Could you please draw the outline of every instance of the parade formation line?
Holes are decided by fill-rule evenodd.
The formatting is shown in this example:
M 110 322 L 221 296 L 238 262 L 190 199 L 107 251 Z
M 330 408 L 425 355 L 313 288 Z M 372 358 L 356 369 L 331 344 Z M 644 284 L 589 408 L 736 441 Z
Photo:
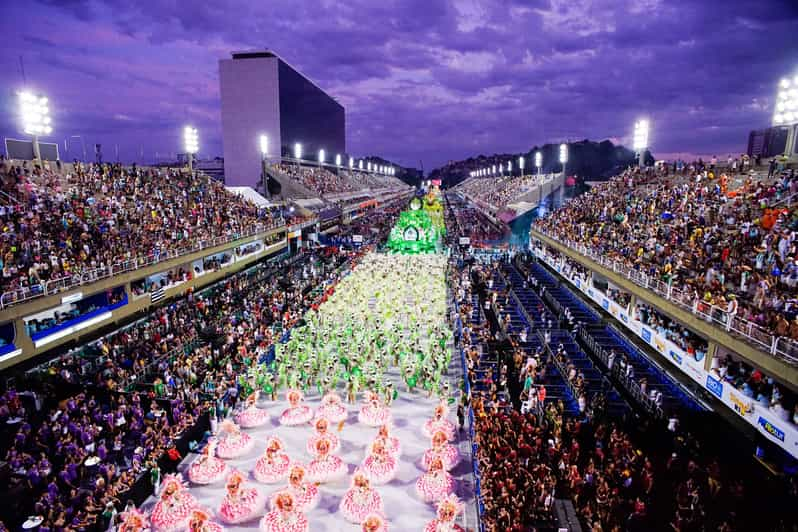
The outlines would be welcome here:
M 248 375 L 253 387 L 259 389 L 221 424 L 203 454 L 191 454 L 179 465 L 180 478 L 165 477 L 158 492 L 145 503 L 154 530 L 226 530 L 303 531 L 458 530 L 464 503 L 471 504 L 471 456 L 461 456 L 468 436 L 457 428 L 455 412 L 462 370 L 453 354 L 452 333 L 447 323 L 446 259 L 441 255 L 390 255 L 374 253 L 366 255 L 350 275 L 341 280 L 334 294 L 315 311 L 307 312 L 305 324 L 293 330 L 289 342 L 277 346 L 275 362 Z

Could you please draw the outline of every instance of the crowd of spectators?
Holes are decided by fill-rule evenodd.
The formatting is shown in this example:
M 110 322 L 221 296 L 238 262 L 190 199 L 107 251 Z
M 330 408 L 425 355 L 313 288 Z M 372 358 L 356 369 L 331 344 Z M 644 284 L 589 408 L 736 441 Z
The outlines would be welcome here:
M 518 410 L 510 402 L 496 399 L 512 387 L 504 387 L 507 373 L 512 380 L 512 370 L 499 372 L 499 382 L 482 391 L 474 391 L 466 404 L 473 409 L 477 468 L 479 472 L 484 526 L 489 530 L 521 531 L 556 528 L 556 500 L 571 500 L 584 529 L 596 532 L 614 530 L 621 531 L 667 530 L 680 531 L 709 530 L 791 529 L 794 523 L 786 508 L 795 503 L 798 487 L 795 476 L 781 484 L 780 480 L 754 481 L 761 470 L 730 463 L 715 451 L 723 442 L 710 442 L 671 422 L 667 428 L 644 418 L 615 419 L 602 408 L 586 408 L 575 417 L 559 400 L 541 397 L 539 408 Z M 479 379 L 481 361 L 497 336 L 489 322 L 465 328 L 462 341 L 470 380 Z M 552 362 L 563 351 L 555 347 L 549 355 L 540 352 L 520 363 L 530 367 L 532 376 L 550 371 Z M 472 316 L 470 285 L 464 281 L 455 285 L 463 324 Z M 567 376 L 578 386 L 578 371 L 563 360 Z M 488 278 L 493 265 L 471 267 L 485 270 Z M 521 372 L 517 378 L 524 380 L 529 373 Z M 519 341 L 511 331 L 511 344 Z
M 283 224 L 272 210 L 260 208 L 239 196 L 228 192 L 223 185 L 209 178 L 177 170 L 126 168 L 119 165 L 75 163 L 71 170 L 61 173 L 48 169 L 12 166 L 5 164 L 0 175 L 5 203 L 0 208 L 0 271 L 0 292 L 29 287 L 33 290 L 41 290 L 41 284 L 49 280 L 78 277 L 88 272 L 110 272 L 111 265 L 128 261 L 144 261 L 157 259 L 165 254 L 193 250 L 199 242 L 219 238 L 232 239 L 246 231 Z
M 339 169 L 335 172 L 322 166 L 309 166 L 285 163 L 280 163 L 275 169 L 301 184 L 306 188 L 321 196 L 334 194 L 356 192 L 368 189 L 375 190 L 403 188 L 407 186 L 399 178 L 368 172 L 358 172 Z
M 39 391 L 47 400 L 44 410 L 25 409 L 12 390 L 0 402 L 0 424 L 14 418 L 18 431 L 9 438 L 10 447 L 2 450 L 12 467 L 12 483 L 8 486 L 28 512 L 45 517 L 40 531 L 67 528 L 78 530 L 91 528 L 111 505 L 119 510 L 131 485 L 165 456 L 178 463 L 174 442 L 211 407 L 217 412 L 229 411 L 243 394 L 239 389 L 248 384 L 246 376 L 250 368 L 269 351 L 270 346 L 311 307 L 330 292 L 324 288 L 338 281 L 338 267 L 355 260 L 365 252 L 326 248 L 324 255 L 306 251 L 284 263 L 263 263 L 232 276 L 210 288 L 163 306 L 146 318 L 48 364 L 37 374 Z M 92 390 L 60 399 L 59 392 L 72 389 Z M 391 215 L 380 219 L 390 224 Z M 86 458 L 97 457 L 96 464 Z
M 457 239 L 454 235 L 470 238 L 471 246 L 480 246 L 488 242 L 494 242 L 502 239 L 505 234 L 506 229 L 493 222 L 481 211 L 457 199 L 453 193 L 447 194 L 446 222 L 448 227 L 452 228 L 448 233 L 447 243 L 457 245 Z
M 670 285 L 728 320 L 735 316 L 754 322 L 776 335 L 798 339 L 798 301 L 795 289 L 798 284 L 798 260 L 796 232 L 798 228 L 798 208 L 780 200 L 798 192 L 798 181 L 793 171 L 768 179 L 751 174 L 715 176 L 711 169 L 689 169 L 682 173 L 656 175 L 630 170 L 601 184 L 535 223 L 535 227 L 559 239 L 578 243 L 605 257 L 621 261 L 628 266 Z
M 460 192 L 473 199 L 481 201 L 491 206 L 493 210 L 497 211 L 527 194 L 551 176 L 547 175 L 537 175 L 533 174 L 520 176 L 499 176 L 487 178 L 470 178 L 457 185 L 453 190 Z

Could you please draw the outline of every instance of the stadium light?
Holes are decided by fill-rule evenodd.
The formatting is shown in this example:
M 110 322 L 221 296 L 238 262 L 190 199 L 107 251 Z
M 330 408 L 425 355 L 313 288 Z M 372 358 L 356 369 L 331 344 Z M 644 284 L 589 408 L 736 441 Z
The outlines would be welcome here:
M 336 166 L 340 168 L 341 164 L 342 159 L 340 154 L 336 154 L 335 161 Z
M 302 144 L 300 143 L 295 143 L 294 150 L 294 158 L 298 160 L 301 160 L 302 154 Z
M 372 165 L 370 161 L 368 161 L 367 164 L 367 171 L 370 172 L 371 172 L 371 167 Z
M 325 151 L 324 149 L 320 149 L 318 155 L 318 161 L 321 166 L 325 161 Z
M 268 138 L 266 135 L 262 134 L 259 137 L 259 142 L 261 154 L 265 159 L 268 155 Z
M 559 150 L 559 160 L 562 165 L 562 170 L 563 176 L 565 175 L 566 165 L 568 158 L 568 147 L 566 143 L 561 143 Z
M 198 130 L 191 126 L 185 126 L 184 131 L 184 147 L 188 157 L 188 163 L 189 171 L 193 171 L 193 162 L 194 156 L 198 151 Z
M 512 173 L 512 162 L 510 161 L 508 161 L 507 166 L 508 171 L 511 175 Z
M 363 161 L 362 158 L 359 162 L 359 170 L 363 171 Z
M 353 157 L 349 157 L 349 168 L 351 171 L 354 167 L 354 161 Z
M 649 142 L 649 121 L 646 119 L 640 119 L 634 123 L 633 145 L 633 149 L 639 153 L 639 166 L 641 169 L 644 165 L 644 154 Z
M 539 150 L 535 154 L 535 165 L 539 175 L 542 167 L 542 154 Z
M 785 78 L 780 81 L 776 101 L 774 108 L 773 125 L 788 128 L 787 138 L 783 155 L 791 159 L 795 157 L 795 140 L 798 133 L 798 73 L 791 78 Z
M 34 158 L 41 160 L 39 148 L 38 137 L 42 135 L 49 135 L 53 131 L 49 108 L 48 99 L 46 96 L 36 96 L 29 92 L 23 91 L 18 94 L 20 112 L 22 120 L 22 126 L 25 134 L 30 135 L 32 139 Z
M 492 169 L 491 173 L 495 175 L 496 171 L 496 166 L 494 165 L 492 165 Z
M 520 156 L 519 159 L 519 166 L 521 175 L 523 175 L 524 168 L 525 164 L 525 158 L 522 156 Z

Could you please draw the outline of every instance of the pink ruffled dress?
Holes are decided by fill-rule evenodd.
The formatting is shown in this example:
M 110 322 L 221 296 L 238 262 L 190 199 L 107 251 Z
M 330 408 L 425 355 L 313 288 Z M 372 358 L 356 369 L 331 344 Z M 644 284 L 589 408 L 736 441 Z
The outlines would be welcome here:
M 284 453 L 278 452 L 271 454 L 268 453 L 259 458 L 256 464 L 253 475 L 260 482 L 268 484 L 278 483 L 286 479 L 289 473 L 291 461 L 288 455 Z
M 212 452 L 208 452 L 207 454 L 203 454 L 194 461 L 190 466 L 188 470 L 188 477 L 191 482 L 195 484 L 204 485 L 215 483 L 223 479 L 227 473 L 227 466 L 224 461 L 214 456 Z
M 186 528 L 191 515 L 192 510 L 197 506 L 197 501 L 187 490 L 182 489 L 169 496 L 162 496 L 156 504 L 153 509 L 150 519 L 152 526 L 156 532 L 175 532 Z
M 266 410 L 258 408 L 254 404 L 249 406 L 244 410 L 236 415 L 235 420 L 237 424 L 244 428 L 250 428 L 262 426 L 269 422 L 270 416 Z
M 341 501 L 339 506 L 339 510 L 346 520 L 353 523 L 360 524 L 369 514 L 374 513 L 383 514 L 383 505 L 381 497 L 377 491 L 369 487 L 360 487 L 354 486 L 347 491 Z
M 365 459 L 361 467 L 362 470 L 371 483 L 378 485 L 383 485 L 391 481 L 395 476 L 398 469 L 398 461 L 392 456 L 386 453 L 375 453 L 371 452 Z
M 262 514 L 265 507 L 266 497 L 255 488 L 240 488 L 237 494 L 232 495 L 228 492 L 222 501 L 219 511 L 219 516 L 225 523 L 232 524 L 237 524 L 249 521 Z
M 308 512 L 315 508 L 318 504 L 320 499 L 320 493 L 317 486 L 308 482 L 303 482 L 299 485 L 289 484 L 278 491 L 287 491 L 291 492 L 295 499 L 295 503 L 298 510 L 302 512 Z M 275 509 L 274 502 L 274 495 L 270 499 L 270 508 Z
M 227 459 L 235 458 L 243 455 L 250 451 L 254 446 L 254 440 L 248 434 L 240 432 L 228 432 L 220 441 L 217 448 L 217 454 L 220 458 Z
M 330 444 L 330 453 L 338 452 L 341 446 L 340 440 L 337 435 L 328 431 L 323 433 L 316 433 L 310 437 L 306 445 L 307 452 L 312 456 L 318 456 L 318 452 L 316 448 L 317 442 L 323 438 L 327 439 Z
M 448 472 L 456 466 L 460 459 L 459 451 L 454 445 L 446 444 L 438 448 L 431 448 L 425 451 L 422 460 L 423 469 L 429 469 L 430 465 L 435 458 L 440 458 L 444 467 Z
M 340 457 L 330 454 L 320 455 L 313 459 L 307 466 L 308 478 L 311 482 L 324 483 L 334 482 L 346 476 L 348 469 L 346 465 Z
M 456 432 L 456 427 L 452 422 L 445 418 L 436 419 L 434 417 L 427 420 L 422 427 L 422 433 L 426 436 L 431 438 L 434 433 L 439 430 L 444 432 L 446 435 L 448 440 L 451 441 L 454 439 Z
M 391 412 L 389 408 L 381 404 L 377 400 L 372 400 L 361 407 L 358 416 L 358 421 L 363 424 L 374 427 L 389 424 L 392 418 Z
M 317 410 L 316 416 L 326 418 L 329 422 L 337 424 L 345 420 L 348 416 L 347 409 L 340 400 L 331 399 L 325 396 L 321 405 Z
M 298 511 L 288 512 L 282 512 L 278 510 L 274 510 L 267 513 L 260 521 L 260 530 L 263 532 L 308 532 L 309 526 L 307 517 L 302 513 Z
M 418 479 L 416 483 L 416 490 L 419 498 L 425 502 L 437 502 L 444 497 L 454 492 L 455 486 L 455 482 L 453 478 L 447 471 L 442 470 L 438 470 L 433 472 L 427 472 Z

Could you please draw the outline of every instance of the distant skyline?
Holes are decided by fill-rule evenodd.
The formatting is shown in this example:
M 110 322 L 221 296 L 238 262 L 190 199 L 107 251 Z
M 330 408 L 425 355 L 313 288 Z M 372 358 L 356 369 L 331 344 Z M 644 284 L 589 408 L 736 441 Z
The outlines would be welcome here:
M 45 140 L 59 143 L 63 158 L 70 159 L 82 152 L 77 138 L 65 154 L 64 139 L 80 134 L 91 158 L 94 143 L 102 143 L 106 161 L 114 158 L 117 145 L 121 160 L 148 162 L 181 152 L 181 127 L 188 122 L 199 128 L 201 158 L 222 155 L 218 60 L 237 50 L 271 48 L 347 107 L 347 145 L 353 156 L 377 155 L 400 164 L 430 170 L 452 160 L 499 152 L 519 152 L 550 141 L 607 139 L 629 146 L 635 118 L 650 117 L 652 153 L 658 157 L 743 153 L 749 130 L 770 126 L 778 79 L 798 72 L 798 3 L 791 0 L 522 0 L 492 1 L 470 0 L 345 1 L 317 0 L 124 2 L 120 0 L 33 0 L 5 5 L 0 20 L 3 36 L 0 131 L 4 137 L 23 138 L 18 125 L 16 92 L 24 87 L 47 94 L 52 103 L 54 134 Z M 23 83 L 21 56 L 27 83 Z

